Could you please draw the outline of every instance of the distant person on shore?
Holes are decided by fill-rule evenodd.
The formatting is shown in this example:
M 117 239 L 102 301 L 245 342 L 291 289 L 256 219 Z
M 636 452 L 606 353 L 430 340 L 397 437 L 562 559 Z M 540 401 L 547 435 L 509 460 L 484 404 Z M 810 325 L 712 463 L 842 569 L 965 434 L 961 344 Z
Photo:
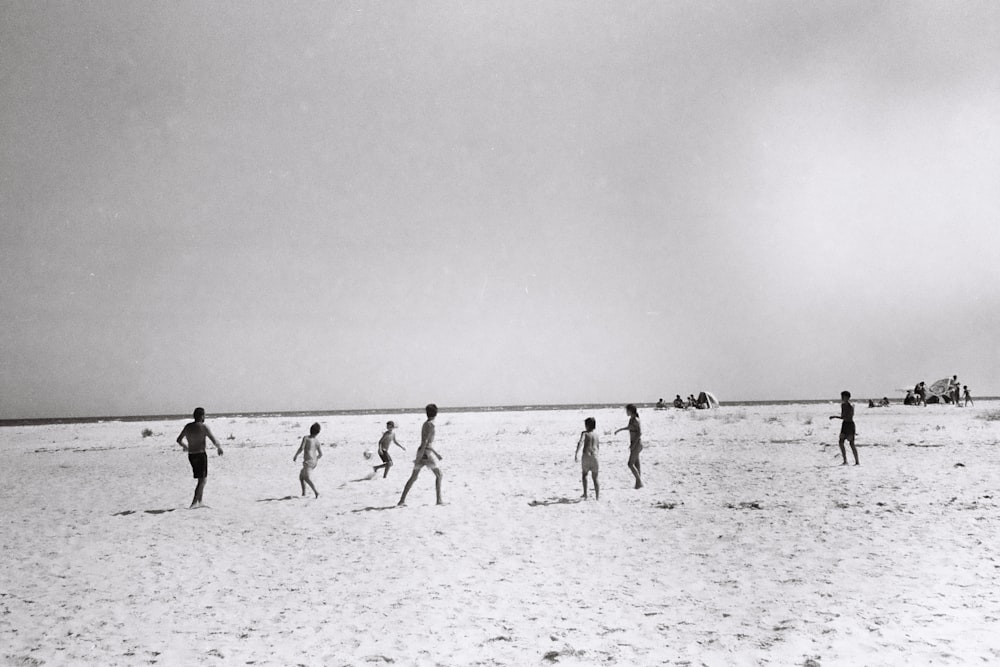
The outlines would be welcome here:
M 926 407 L 926 389 L 925 382 L 921 381 L 914 387 L 914 392 L 917 398 L 917 404 L 921 405 Z
M 642 450 L 641 435 L 641 427 L 637 409 L 634 404 L 629 404 L 625 406 L 626 413 L 629 415 L 629 422 L 627 426 L 616 430 L 614 433 L 617 434 L 622 431 L 629 431 L 630 443 L 628 464 L 628 468 L 635 478 L 635 489 L 639 489 L 643 487 L 641 476 L 641 469 L 639 455 Z
M 956 407 L 961 407 L 960 397 L 961 399 L 961 385 L 957 379 L 957 375 L 956 373 L 949 382 L 949 396 Z
M 222 456 L 224 452 L 213 434 L 205 423 L 205 411 L 201 406 L 193 411 L 193 421 L 184 426 L 176 441 L 188 455 L 189 462 L 192 468 L 193 476 L 197 481 L 192 502 L 189 508 L 197 508 L 204 507 L 203 500 L 203 493 L 208 473 L 208 459 L 206 451 L 206 439 L 210 440 L 216 446 L 218 456 Z
M 883 397 L 883 398 L 880 403 L 880 407 L 889 407 L 890 405 L 890 401 L 887 397 Z
M 319 495 L 318 492 L 311 478 L 312 471 L 317 467 L 319 459 L 323 456 L 321 445 L 317 438 L 321 429 L 320 424 L 314 423 L 310 429 L 310 435 L 304 436 L 298 449 L 293 457 L 294 462 L 300 453 L 303 455 L 303 464 L 299 476 L 300 486 L 303 498 L 306 494 L 305 488 L 307 484 L 314 493 L 317 499 Z
M 849 441 L 851 450 L 855 461 L 855 465 L 859 465 L 858 453 L 855 444 L 856 427 L 854 421 L 854 407 L 850 400 L 851 396 L 850 392 L 845 390 L 841 392 L 841 413 L 839 416 L 835 415 L 830 416 L 829 419 L 842 419 L 842 424 L 839 439 L 839 446 L 842 457 L 842 465 L 847 465 L 846 451 L 844 446 L 845 440 Z
M 441 493 L 442 474 L 433 457 L 439 460 L 443 458 L 432 446 L 435 436 L 435 427 L 434 420 L 438 412 L 436 404 L 428 404 L 425 409 L 427 419 L 422 427 L 421 443 L 416 453 L 413 470 L 410 477 L 404 487 L 398 506 L 403 506 L 407 496 L 413 484 L 416 480 L 422 468 L 426 466 L 432 470 L 435 476 L 436 504 L 443 505 Z
M 656 404 L 655 407 L 657 409 L 665 409 L 667 406 L 663 398 L 660 398 Z
M 585 429 L 581 434 L 577 446 L 574 461 L 580 461 L 579 455 L 582 447 L 583 455 L 581 464 L 582 470 L 583 499 L 588 499 L 588 486 L 587 473 L 591 473 L 594 489 L 595 499 L 599 500 L 599 487 L 598 480 L 599 466 L 598 462 L 599 438 L 595 430 L 597 421 L 591 417 L 584 419 Z
M 675 398 L 673 402 L 673 407 L 676 408 L 683 408 L 684 406 L 684 402 L 679 395 L 675 395 Z
M 393 461 L 389 453 L 389 448 L 392 443 L 404 450 L 406 448 L 397 442 L 394 431 L 396 425 L 391 420 L 386 423 L 386 430 L 381 437 L 378 444 L 379 449 L 378 453 L 383 463 L 372 468 L 376 473 L 380 468 L 384 468 L 383 480 L 387 477 L 389 470 L 393 466 Z
M 969 390 L 966 384 L 963 388 L 964 390 L 964 406 L 968 406 L 970 404 L 974 404 Z

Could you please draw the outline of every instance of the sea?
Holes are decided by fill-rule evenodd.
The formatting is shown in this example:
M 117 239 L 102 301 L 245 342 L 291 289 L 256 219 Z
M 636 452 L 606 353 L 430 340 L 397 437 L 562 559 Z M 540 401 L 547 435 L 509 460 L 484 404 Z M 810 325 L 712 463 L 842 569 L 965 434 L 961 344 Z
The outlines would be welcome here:
M 234 418 L 304 418 L 334 416 L 380 415 L 423 414 L 424 406 L 409 408 L 341 409 L 306 411 L 246 412 L 214 412 L 209 415 L 211 419 Z M 166 414 L 110 416 L 10 419 L 0 420 L 0 427 L 42 425 L 101 423 L 108 422 L 140 422 L 167 421 L 189 419 L 190 413 L 180 414 Z M 595 410 L 620 408 L 625 404 L 617 403 L 544 404 L 489 406 L 467 406 L 459 407 L 440 405 L 441 412 L 461 413 L 572 410 Z M 720 401 L 720 407 L 743 407 L 836 404 L 838 400 L 831 398 L 818 399 L 729 401 Z M 639 409 L 653 409 L 657 403 L 635 403 Z M 976 397 L 973 401 L 1000 401 L 1000 397 Z M 856 405 L 864 405 L 868 398 L 855 400 Z M 901 405 L 901 400 L 895 399 L 893 405 Z

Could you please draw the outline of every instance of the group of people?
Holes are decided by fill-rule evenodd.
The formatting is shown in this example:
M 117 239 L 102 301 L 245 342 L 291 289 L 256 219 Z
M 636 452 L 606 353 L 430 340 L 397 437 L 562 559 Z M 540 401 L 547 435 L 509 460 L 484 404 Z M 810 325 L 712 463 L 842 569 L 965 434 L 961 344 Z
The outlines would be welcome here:
M 961 385 L 955 374 L 948 382 L 942 393 L 930 393 L 924 381 L 917 383 L 912 390 L 907 389 L 903 404 L 908 405 L 921 405 L 925 406 L 930 402 L 947 402 L 959 407 L 974 405 L 968 385 Z
M 706 397 L 701 400 L 698 399 L 705 395 L 701 393 L 697 399 L 694 394 L 690 394 L 686 400 L 681 398 L 678 394 L 669 406 L 661 397 L 655 405 L 655 409 L 665 409 L 669 407 L 684 409 L 689 408 L 704 409 L 710 407 L 710 403 Z
M 205 410 L 199 407 L 194 410 L 193 421 L 185 425 L 175 442 L 187 453 L 193 476 L 197 480 L 191 508 L 204 507 L 203 494 L 208 474 L 207 441 L 213 443 L 220 457 L 224 454 L 223 449 L 205 422 Z M 416 452 L 413 470 L 405 485 L 397 505 L 403 506 L 412 486 L 424 467 L 429 468 L 435 475 L 436 504 L 443 504 L 441 490 L 443 475 L 437 463 L 443 458 L 433 447 L 435 435 L 435 419 L 439 411 L 435 404 L 428 404 L 425 408 L 426 419 L 421 430 L 421 442 Z M 595 498 L 599 498 L 598 465 L 599 438 L 596 432 L 596 419 L 589 417 L 584 420 L 585 430 L 580 434 L 574 459 L 579 462 L 582 448 L 583 499 L 588 497 L 588 473 L 593 483 Z M 293 462 L 302 454 L 302 466 L 299 475 L 302 496 L 306 495 L 307 485 L 317 497 L 320 496 L 311 476 L 323 455 L 322 446 L 318 438 L 321 428 L 320 424 L 314 422 L 293 456 Z M 635 478 L 635 489 L 643 488 L 639 455 L 642 450 L 641 427 L 637 406 L 628 403 L 625 407 L 629 419 L 628 424 L 614 432 L 628 431 L 630 440 L 628 468 Z M 382 464 L 373 466 L 373 476 L 382 468 L 385 479 L 393 463 L 389 449 L 394 444 L 405 451 L 405 447 L 396 440 L 394 422 L 389 420 L 378 444 L 378 451 Z

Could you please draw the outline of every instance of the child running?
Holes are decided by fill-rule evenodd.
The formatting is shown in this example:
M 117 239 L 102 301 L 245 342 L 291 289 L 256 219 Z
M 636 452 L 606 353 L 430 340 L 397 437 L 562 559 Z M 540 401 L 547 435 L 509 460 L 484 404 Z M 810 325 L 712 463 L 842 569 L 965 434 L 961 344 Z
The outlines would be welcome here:
M 589 417 L 584 420 L 585 430 L 581 433 L 574 458 L 575 462 L 581 459 L 579 457 L 582 447 L 583 455 L 581 466 L 582 472 L 583 499 L 588 499 L 588 485 L 587 474 L 590 473 L 593 481 L 595 499 L 599 500 L 599 490 L 598 477 L 599 467 L 597 455 L 599 448 L 599 436 L 595 433 L 596 419 Z
M 319 494 L 311 478 L 312 471 L 318 466 L 318 460 L 323 456 L 321 445 L 316 436 L 320 433 L 321 428 L 318 423 L 314 423 L 310 429 L 310 435 L 303 437 L 300 445 L 293 458 L 294 462 L 300 453 L 303 455 L 303 464 L 299 476 L 302 494 L 303 498 L 306 494 L 306 485 L 308 485 L 318 499 Z
M 442 474 L 432 455 L 439 460 L 443 458 L 432 447 L 435 435 L 435 428 L 434 421 L 439 408 L 434 404 L 428 404 L 425 409 L 427 419 L 422 427 L 421 443 L 416 453 L 413 470 L 410 477 L 406 483 L 400 499 L 397 506 L 403 506 L 410 488 L 416 480 L 421 470 L 425 466 L 431 468 L 435 476 L 436 503 L 442 506 L 441 490 Z
M 845 440 L 849 441 L 851 450 L 855 461 L 855 465 L 859 465 L 858 453 L 855 444 L 856 427 L 854 421 L 854 407 L 850 400 L 851 396 L 850 392 L 845 390 L 841 392 L 842 403 L 841 404 L 841 415 L 831 415 L 828 419 L 842 419 L 842 424 L 839 439 L 839 446 L 842 457 L 842 465 L 847 465 L 846 451 L 844 446 Z
M 642 450 L 641 435 L 641 428 L 637 408 L 634 404 L 627 404 L 625 407 L 626 412 L 629 416 L 629 422 L 627 426 L 616 430 L 615 434 L 625 430 L 629 431 L 630 441 L 628 468 L 635 478 L 635 489 L 639 489 L 643 487 L 641 476 L 641 471 L 639 455 Z
M 393 462 L 389 452 L 389 447 L 393 443 L 405 451 L 406 449 L 396 439 L 394 431 L 395 427 L 394 422 L 390 420 L 386 424 L 386 430 L 381 437 L 378 444 L 379 449 L 378 453 L 383 463 L 373 467 L 375 473 L 381 468 L 384 468 L 383 480 L 387 477 L 389 470 L 392 466 Z

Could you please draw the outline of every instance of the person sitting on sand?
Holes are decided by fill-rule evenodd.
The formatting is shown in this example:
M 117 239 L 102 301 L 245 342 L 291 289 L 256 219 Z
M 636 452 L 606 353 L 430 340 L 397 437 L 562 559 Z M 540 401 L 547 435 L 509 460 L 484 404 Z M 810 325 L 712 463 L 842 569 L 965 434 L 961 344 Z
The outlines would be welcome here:
M 599 438 L 595 430 L 597 421 L 591 417 L 584 419 L 585 429 L 581 434 L 577 446 L 574 461 L 580 461 L 579 455 L 582 447 L 583 455 L 581 466 L 582 470 L 583 499 L 588 499 L 588 486 L 587 473 L 591 473 L 594 489 L 595 499 L 599 500 L 599 487 L 598 480 L 599 466 L 598 462 Z
M 683 408 L 684 406 L 684 402 L 679 395 L 675 395 L 675 400 L 674 398 L 673 404 L 674 408 Z
M 383 463 L 372 468 L 376 473 L 380 468 L 384 468 L 384 473 L 383 478 L 384 480 L 393 464 L 392 458 L 389 453 L 389 445 L 395 444 L 405 451 L 405 447 L 398 443 L 395 437 L 394 431 L 395 425 L 391 420 L 386 423 L 386 430 L 381 437 L 378 444 L 378 453 Z
M 314 493 L 317 499 L 319 495 L 318 492 L 312 481 L 311 476 L 312 471 L 318 466 L 318 460 L 323 456 L 321 445 L 316 436 L 319 434 L 321 429 L 320 424 L 314 423 L 310 429 L 310 435 L 304 436 L 297 451 L 293 457 L 294 462 L 300 453 L 303 455 L 303 464 L 299 476 L 300 485 L 303 497 L 307 494 L 305 488 L 307 484 Z
M 890 402 L 888 398 L 884 396 L 880 403 L 880 407 L 888 407 L 890 406 Z
M 629 415 L 629 422 L 627 426 L 616 430 L 615 434 L 625 430 L 629 431 L 630 441 L 628 468 L 635 478 L 635 489 L 639 489 L 643 487 L 641 476 L 641 469 L 639 455 L 642 450 L 641 435 L 641 427 L 636 406 L 632 403 L 625 406 L 626 413 Z
M 856 430 L 854 420 L 854 407 L 850 400 L 851 396 L 850 392 L 845 390 L 841 392 L 842 403 L 841 404 L 841 415 L 832 415 L 828 419 L 842 419 L 841 431 L 839 437 L 839 446 L 843 461 L 841 465 L 847 465 L 846 451 L 844 446 L 845 440 L 849 441 L 852 453 L 855 461 L 855 465 L 859 465 L 858 453 L 855 444 L 855 438 Z
M 208 460 L 206 450 L 206 437 L 216 446 L 218 456 L 223 456 L 223 450 L 205 422 L 205 410 L 201 407 L 197 407 L 193 413 L 194 421 L 185 425 L 176 441 L 188 454 L 189 462 L 192 468 L 193 476 L 197 481 L 192 502 L 190 508 L 196 508 L 203 507 L 203 494 L 208 472 Z
M 413 470 L 410 477 L 406 483 L 400 499 L 398 505 L 403 506 L 410 488 L 416 480 L 421 470 L 425 466 L 431 468 L 435 476 L 436 503 L 442 506 L 441 490 L 442 474 L 432 455 L 440 461 L 443 457 L 433 449 L 432 445 L 435 435 L 435 429 L 434 420 L 438 412 L 436 404 L 428 404 L 425 409 L 427 419 L 422 427 L 421 443 L 416 453 Z

